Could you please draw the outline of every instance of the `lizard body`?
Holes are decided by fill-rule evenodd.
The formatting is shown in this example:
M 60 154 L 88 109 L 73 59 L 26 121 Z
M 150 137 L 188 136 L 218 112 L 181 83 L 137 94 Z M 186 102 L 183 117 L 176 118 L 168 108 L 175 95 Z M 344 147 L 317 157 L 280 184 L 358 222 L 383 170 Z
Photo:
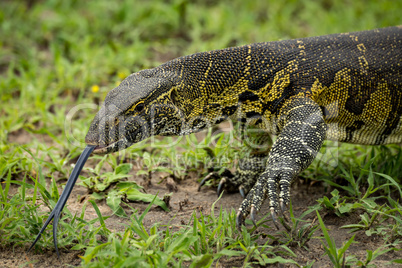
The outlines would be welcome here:
M 128 147 L 153 135 L 186 135 L 229 119 L 240 121 L 246 127 L 261 129 L 264 133 L 278 135 L 269 156 L 264 155 L 257 161 L 250 157 L 250 165 L 245 164 L 244 168 L 255 172 L 247 178 L 247 172 L 236 177 L 227 183 L 227 187 L 248 192 L 239 210 L 237 223 L 241 223 L 250 212 L 252 219 L 267 197 L 273 217 L 290 202 L 290 184 L 292 179 L 312 162 L 325 139 L 372 145 L 402 142 L 402 26 L 374 30 L 255 44 L 200 53 L 178 58 L 152 69 L 140 71 L 129 76 L 116 88 L 109 92 L 100 110 L 94 119 L 86 137 L 86 143 L 95 147 L 94 153 L 111 153 Z

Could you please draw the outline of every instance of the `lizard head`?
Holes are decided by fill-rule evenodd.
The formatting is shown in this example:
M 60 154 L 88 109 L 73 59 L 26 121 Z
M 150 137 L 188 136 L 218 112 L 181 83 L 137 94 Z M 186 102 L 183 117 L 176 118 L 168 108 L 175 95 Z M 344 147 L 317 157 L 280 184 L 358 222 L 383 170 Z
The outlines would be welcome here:
M 104 154 L 118 151 L 126 148 L 153 135 L 176 135 L 180 133 L 184 116 L 181 110 L 175 106 L 172 100 L 178 81 L 178 76 L 173 72 L 166 70 L 153 68 L 155 69 L 144 70 L 130 75 L 117 87 L 110 91 L 107 95 L 104 102 L 92 122 L 85 139 L 86 144 L 95 146 L 94 153 L 100 154 Z

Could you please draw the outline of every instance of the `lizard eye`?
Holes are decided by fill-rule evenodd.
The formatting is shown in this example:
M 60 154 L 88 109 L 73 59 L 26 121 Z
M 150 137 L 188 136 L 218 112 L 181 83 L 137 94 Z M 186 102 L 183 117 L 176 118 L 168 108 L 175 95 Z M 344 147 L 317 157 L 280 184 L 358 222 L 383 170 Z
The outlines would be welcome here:
M 135 107 L 135 111 L 137 112 L 141 112 L 144 108 L 145 107 L 144 103 L 140 103 Z

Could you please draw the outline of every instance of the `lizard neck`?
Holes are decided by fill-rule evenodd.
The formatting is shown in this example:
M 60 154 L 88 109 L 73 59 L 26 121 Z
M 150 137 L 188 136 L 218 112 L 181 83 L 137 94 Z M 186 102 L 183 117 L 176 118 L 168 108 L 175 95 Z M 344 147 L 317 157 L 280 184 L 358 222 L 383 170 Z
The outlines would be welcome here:
M 230 117 L 235 118 L 243 122 L 247 121 L 245 117 L 262 116 L 270 118 L 273 111 L 269 95 L 277 70 L 283 68 L 281 62 L 287 62 L 285 53 L 277 57 L 273 56 L 275 44 L 262 43 L 257 44 L 193 54 L 188 56 L 175 59 L 161 66 L 175 72 L 179 81 L 172 93 L 172 98 L 179 109 L 183 112 L 187 126 L 186 134 L 221 122 Z M 262 120 L 253 120 L 257 122 Z

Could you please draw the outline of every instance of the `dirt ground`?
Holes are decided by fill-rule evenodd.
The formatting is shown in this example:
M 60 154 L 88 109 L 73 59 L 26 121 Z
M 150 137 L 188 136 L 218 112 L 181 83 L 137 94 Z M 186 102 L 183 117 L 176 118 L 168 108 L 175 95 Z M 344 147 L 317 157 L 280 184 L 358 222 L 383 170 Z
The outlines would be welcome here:
M 196 179 L 189 179 L 177 184 L 177 190 L 172 196 L 170 204 L 171 208 L 170 212 L 166 212 L 156 207 L 152 208 L 145 217 L 144 224 L 150 226 L 157 222 L 164 224 L 170 223 L 173 228 L 191 221 L 191 215 L 194 210 L 201 211 L 205 214 L 210 213 L 211 204 L 217 199 L 215 189 L 205 188 L 198 192 L 198 184 Z M 59 261 L 54 251 L 47 251 L 42 254 L 35 252 L 25 254 L 26 248 L 15 247 L 17 248 L 4 249 L 0 250 L 0 267 L 24 267 L 28 261 L 34 261 L 34 265 L 27 267 L 43 267 L 78 266 L 81 260 L 78 256 L 84 253 L 80 251 L 73 251 L 61 248 L 61 260 Z M 313 205 L 318 198 L 322 197 L 325 188 L 319 184 L 311 186 L 299 184 L 293 187 L 292 198 L 295 215 L 300 215 L 309 206 Z M 296 260 L 301 265 L 316 259 L 314 267 L 332 267 L 327 256 L 324 256 L 324 249 L 319 239 L 313 239 L 308 243 L 309 251 L 298 248 L 291 248 L 299 256 Z M 327 216 L 324 220 L 331 236 L 335 239 L 338 247 L 353 235 L 338 227 L 347 224 L 356 223 L 360 220 L 355 216 L 342 218 Z M 348 255 L 355 255 L 362 259 L 365 259 L 367 249 L 375 250 L 383 243 L 381 239 L 370 238 L 363 234 L 356 236 L 355 240 L 361 243 L 351 245 L 348 251 Z M 238 208 L 242 199 L 239 194 L 224 194 L 217 204 L 216 214 L 220 207 L 229 210 Z M 67 204 L 72 213 L 81 211 L 83 204 L 77 201 L 77 195 L 83 196 L 87 194 L 86 188 L 82 186 L 76 186 Z M 402 252 L 390 252 L 377 258 L 373 263 L 378 267 L 384 267 L 389 260 L 402 257 Z M 110 230 L 123 230 L 122 223 L 127 222 L 127 220 L 112 215 L 106 222 L 107 226 Z M 165 184 L 157 184 L 158 179 L 154 178 L 147 192 L 155 194 L 159 191 L 160 196 L 169 192 Z M 113 213 L 103 200 L 98 203 L 102 215 L 107 216 Z M 85 214 L 86 220 L 95 218 L 96 214 L 92 206 L 88 206 Z M 227 267 L 241 266 L 241 260 L 226 260 Z M 147 204 L 137 203 L 133 205 L 141 212 L 145 210 Z M 260 214 L 260 216 L 267 213 L 266 207 Z M 315 236 L 321 235 L 320 229 L 315 234 Z M 264 232 L 269 232 L 269 230 L 260 230 Z M 271 222 L 271 227 L 275 230 Z
M 190 222 L 193 211 L 201 211 L 205 215 L 210 213 L 212 204 L 217 199 L 216 190 L 209 187 L 205 187 L 198 191 L 198 176 L 194 174 L 189 179 L 174 182 L 177 189 L 171 197 L 170 206 L 170 212 L 166 212 L 157 207 L 153 207 L 146 216 L 144 222 L 144 226 L 152 226 L 156 221 L 162 224 L 169 224 L 173 229 Z M 33 251 L 29 255 L 25 253 L 29 244 L 24 248 L 18 247 L 5 249 L 0 246 L 0 267 L 57 267 L 78 266 L 81 262 L 79 256 L 85 253 L 81 251 L 74 251 L 64 248 L 60 249 L 61 258 L 59 262 L 56 253 L 52 250 L 41 253 Z M 314 205 L 317 199 L 325 194 L 329 195 L 331 189 L 325 190 L 324 186 L 319 183 L 309 185 L 299 180 L 292 186 L 292 202 L 295 215 L 299 216 L 310 206 Z M 308 243 L 309 250 L 296 247 L 290 248 L 299 256 L 295 259 L 301 266 L 315 260 L 314 267 L 334 267 L 326 255 L 320 239 L 313 238 Z M 357 214 L 340 218 L 335 216 L 327 215 L 323 211 L 321 214 L 332 238 L 334 238 L 338 248 L 352 236 L 347 230 L 338 228 L 346 224 L 358 223 L 360 219 Z M 383 244 L 382 238 L 368 237 L 363 233 L 356 234 L 355 241 L 359 242 L 351 245 L 347 252 L 347 256 L 354 255 L 361 260 L 366 260 L 366 250 L 375 250 Z M 80 212 L 84 203 L 78 201 L 78 196 L 88 196 L 88 191 L 85 187 L 76 185 L 67 203 L 69 210 L 73 213 Z M 229 210 L 238 208 L 242 200 L 240 194 L 226 194 L 218 201 L 215 213 L 219 213 L 219 207 Z M 158 185 L 160 175 L 156 174 L 152 179 L 147 191 L 149 193 L 163 195 L 171 192 L 165 182 Z M 402 258 L 402 251 L 391 251 L 382 255 L 372 262 L 377 267 L 384 267 L 391 259 Z M 122 224 L 129 221 L 114 215 L 105 221 L 109 230 L 124 230 Z M 220 260 L 218 267 L 236 267 L 242 265 L 242 259 L 237 259 Z M 97 203 L 103 216 L 109 216 L 113 214 L 111 210 L 104 200 Z M 86 210 L 85 219 L 93 219 L 97 216 L 92 206 L 88 205 Z M 144 211 L 148 204 L 132 203 L 131 205 L 139 209 L 139 213 Z M 276 232 L 274 225 L 270 222 L 271 229 L 265 230 L 261 227 L 256 231 L 268 233 Z M 259 218 L 268 213 L 266 205 L 259 214 Z M 320 229 L 315 232 L 314 238 L 323 235 Z M 308 220 L 312 221 L 316 213 L 311 213 Z M 284 266 L 276 266 L 272 267 L 294 267 L 294 265 Z M 35 264 L 26 264 L 31 261 Z

